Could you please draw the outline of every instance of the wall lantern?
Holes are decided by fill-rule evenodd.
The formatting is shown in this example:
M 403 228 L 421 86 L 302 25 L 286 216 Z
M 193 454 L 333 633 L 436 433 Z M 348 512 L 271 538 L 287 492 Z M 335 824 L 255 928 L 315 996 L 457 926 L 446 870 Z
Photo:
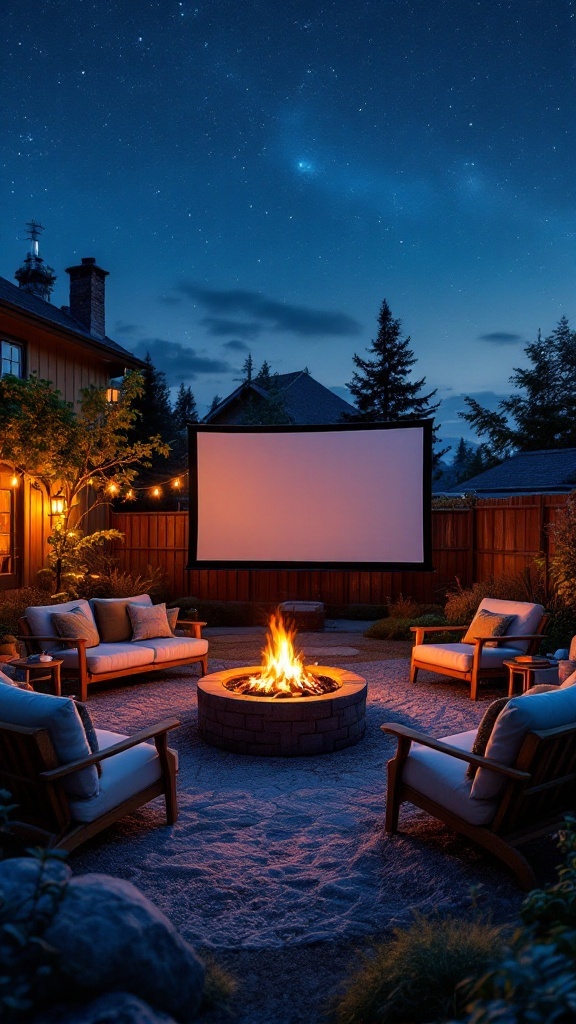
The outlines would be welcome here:
M 50 497 L 50 516 L 61 516 L 65 514 L 66 506 L 66 501 L 64 495 L 58 494 Z
M 106 394 L 107 403 L 114 404 L 118 403 L 120 396 L 120 389 L 116 387 L 107 387 Z
M 19 486 L 19 479 L 18 477 L 15 473 L 11 478 L 10 482 L 10 486 L 14 488 Z

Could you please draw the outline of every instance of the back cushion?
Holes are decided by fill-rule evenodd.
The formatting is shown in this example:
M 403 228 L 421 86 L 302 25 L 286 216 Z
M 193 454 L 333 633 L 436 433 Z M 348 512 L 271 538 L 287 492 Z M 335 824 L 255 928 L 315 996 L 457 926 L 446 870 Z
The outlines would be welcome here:
M 144 594 L 133 597 L 113 599 L 92 599 L 91 603 L 93 607 L 101 643 L 113 643 L 129 641 L 132 637 L 132 624 L 128 616 L 127 607 L 128 603 L 149 607 L 153 604 L 149 594 Z
M 576 685 L 565 688 L 556 687 L 553 691 L 533 694 L 528 693 L 511 699 L 498 717 L 485 751 L 485 756 L 509 766 L 514 764 L 527 732 L 555 728 L 565 725 L 576 724 Z M 506 782 L 506 778 L 485 768 L 481 768 L 477 771 L 471 790 L 471 797 L 478 799 L 492 799 L 499 794 Z
M 69 612 L 75 608 L 80 608 L 88 618 L 95 629 L 97 627 L 88 601 L 81 599 L 73 601 L 45 606 L 34 606 L 26 608 L 25 615 L 33 635 L 38 636 L 57 636 L 52 620 L 52 614 Z M 60 641 L 56 640 L 47 642 L 42 642 L 41 646 L 46 650 L 63 647 Z
M 514 616 L 514 620 L 506 630 L 506 634 L 513 636 L 518 635 L 530 635 L 535 633 L 544 613 L 543 605 L 489 598 L 485 598 L 480 603 L 478 611 L 484 610 L 499 614 Z M 525 651 L 528 647 L 529 641 L 514 641 L 512 646 Z
M 87 756 L 91 753 L 84 728 L 74 702 L 70 699 L 25 690 L 0 682 L 0 720 L 13 725 L 47 729 L 60 765 L 64 765 L 79 758 Z M 91 798 L 99 792 L 98 776 L 95 768 L 91 766 L 78 771 L 62 780 L 64 787 L 68 793 L 76 798 Z

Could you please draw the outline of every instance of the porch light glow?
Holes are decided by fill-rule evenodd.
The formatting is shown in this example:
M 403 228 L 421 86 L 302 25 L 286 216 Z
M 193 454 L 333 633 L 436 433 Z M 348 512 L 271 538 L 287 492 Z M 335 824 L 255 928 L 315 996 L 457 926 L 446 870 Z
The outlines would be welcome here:
M 60 516 L 64 515 L 66 507 L 66 501 L 64 495 L 60 494 L 51 496 L 50 501 L 50 516 Z
M 120 396 L 120 390 L 115 387 L 109 387 L 106 391 L 106 398 L 109 404 L 114 404 L 118 403 Z
M 19 479 L 17 475 L 13 475 L 10 481 L 10 485 L 11 487 L 15 487 L 19 486 Z

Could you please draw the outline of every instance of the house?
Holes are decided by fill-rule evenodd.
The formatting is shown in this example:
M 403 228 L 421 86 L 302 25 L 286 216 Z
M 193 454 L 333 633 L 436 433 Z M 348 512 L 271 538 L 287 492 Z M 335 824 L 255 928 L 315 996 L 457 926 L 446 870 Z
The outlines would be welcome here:
M 105 332 L 105 279 L 108 273 L 97 265 L 94 258 L 84 258 L 79 265 L 67 268 L 70 280 L 69 307 L 59 308 L 48 301 L 55 279 L 52 269 L 44 264 L 38 252 L 38 226 L 31 222 L 31 250 L 16 274 L 18 286 L 0 276 L 0 336 L 1 354 L 0 375 L 11 374 L 24 378 L 34 374 L 51 382 L 67 401 L 77 405 L 81 389 L 91 385 L 106 386 L 111 379 L 123 375 L 126 369 L 140 369 L 145 365 L 131 353 L 109 338 Z M 15 478 L 12 467 L 0 464 L 0 591 L 31 584 L 38 570 L 45 564 L 47 537 L 50 531 L 50 515 L 42 491 L 33 488 L 28 480 Z M 107 508 L 102 506 L 89 524 L 90 530 L 106 526 Z
M 450 489 L 450 493 L 475 493 L 478 497 L 487 498 L 534 494 L 554 494 L 569 493 L 576 488 L 576 448 L 565 448 L 518 453 L 500 464 L 456 485 Z
M 257 379 L 242 384 L 223 400 L 203 418 L 203 422 L 220 425 L 234 425 L 246 422 L 251 406 L 270 401 L 280 401 L 289 421 L 297 425 L 330 424 L 342 422 L 345 416 L 357 414 L 357 409 L 313 378 L 306 369 L 290 373 L 272 375 L 273 391 L 269 390 L 258 383 Z

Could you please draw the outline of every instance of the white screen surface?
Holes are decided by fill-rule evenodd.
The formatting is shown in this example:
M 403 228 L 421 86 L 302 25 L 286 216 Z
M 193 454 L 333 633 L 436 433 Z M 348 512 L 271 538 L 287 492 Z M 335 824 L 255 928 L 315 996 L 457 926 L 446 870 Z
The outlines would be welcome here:
M 425 472 L 429 425 L 422 423 L 396 427 L 293 430 L 196 429 L 197 518 L 191 515 L 191 563 L 198 565 L 255 565 L 330 566 L 386 564 L 422 567 L 427 560 L 424 507 L 429 488 Z M 192 534 L 195 525 L 196 550 Z

